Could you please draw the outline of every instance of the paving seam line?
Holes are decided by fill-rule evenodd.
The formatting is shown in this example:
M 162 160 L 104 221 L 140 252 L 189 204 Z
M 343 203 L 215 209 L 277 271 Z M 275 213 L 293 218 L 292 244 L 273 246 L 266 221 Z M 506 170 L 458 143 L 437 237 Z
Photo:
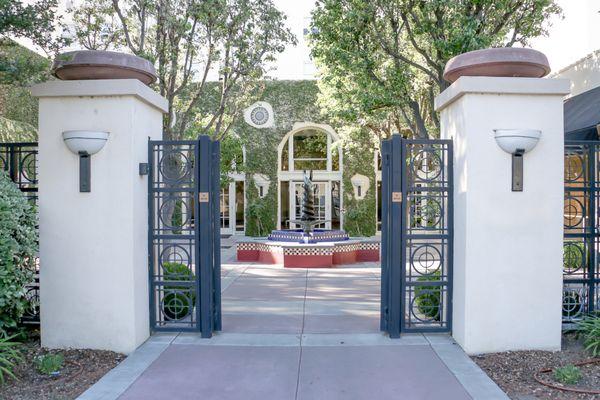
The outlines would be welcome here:
M 305 288 L 303 305 L 302 322 L 299 344 L 299 356 L 297 374 L 297 378 L 295 394 L 295 400 L 297 400 L 298 396 L 300 380 L 300 376 L 302 360 L 302 356 L 303 348 L 302 343 L 304 335 L 304 329 L 306 313 L 306 302 L 308 286 L 308 269 L 306 269 L 305 282 Z

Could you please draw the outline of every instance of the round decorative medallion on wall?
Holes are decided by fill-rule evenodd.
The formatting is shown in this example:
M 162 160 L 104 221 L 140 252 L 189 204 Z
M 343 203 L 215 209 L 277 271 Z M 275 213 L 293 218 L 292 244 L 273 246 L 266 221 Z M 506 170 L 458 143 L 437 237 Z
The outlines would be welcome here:
M 260 101 L 255 103 L 244 111 L 244 116 L 245 122 L 252 126 L 256 128 L 268 128 L 274 125 L 273 111 L 271 106 L 269 103 Z
M 267 110 L 263 107 L 262 106 L 258 106 L 251 111 L 251 119 L 254 124 L 259 125 L 263 125 L 268 122 L 269 114 Z

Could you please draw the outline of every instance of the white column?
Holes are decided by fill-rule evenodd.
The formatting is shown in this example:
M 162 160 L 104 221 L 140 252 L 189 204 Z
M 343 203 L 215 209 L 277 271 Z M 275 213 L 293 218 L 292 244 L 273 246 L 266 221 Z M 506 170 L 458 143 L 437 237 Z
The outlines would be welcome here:
M 441 137 L 454 139 L 454 259 L 453 336 L 468 354 L 502 351 L 535 349 L 560 350 L 561 339 L 563 208 L 563 96 L 569 93 L 569 80 L 528 78 L 462 77 L 437 97 L 435 103 L 436 109 L 441 112 Z M 499 148 L 494 139 L 493 129 L 535 129 L 543 132 L 536 148 L 524 155 L 524 188 L 522 192 L 511 192 L 511 156 Z
M 148 162 L 148 138 L 162 139 L 162 114 L 167 112 L 167 101 L 136 79 L 119 80 L 53 81 L 34 86 L 31 93 L 39 99 L 39 183 L 41 322 L 42 345 L 51 348 L 83 348 L 102 349 L 130 353 L 149 336 L 149 313 L 147 228 L 148 222 L 147 176 L 139 176 L 138 164 Z M 110 136 L 104 148 L 91 157 L 91 193 L 79 193 L 79 157 L 69 151 L 62 139 L 62 132 L 68 130 L 93 130 L 109 132 Z

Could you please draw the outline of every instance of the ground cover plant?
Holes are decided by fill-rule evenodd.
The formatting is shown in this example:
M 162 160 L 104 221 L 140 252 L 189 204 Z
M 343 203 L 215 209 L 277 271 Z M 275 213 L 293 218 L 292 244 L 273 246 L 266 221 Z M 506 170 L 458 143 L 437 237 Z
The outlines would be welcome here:
M 577 384 L 581 380 L 582 376 L 581 369 L 571 364 L 561 367 L 557 367 L 554 371 L 554 379 L 563 384 L 572 385 Z
M 20 343 L 15 341 L 13 336 L 9 337 L 0 338 L 0 384 L 3 384 L 8 377 L 15 378 L 14 371 L 16 364 L 23 361 L 23 357 L 20 350 Z
M 577 324 L 580 334 L 583 335 L 585 348 L 590 352 L 593 357 L 600 357 L 600 318 L 599 314 L 594 316 L 590 316 L 584 319 Z
M 582 400 L 595 400 L 599 398 L 598 394 L 572 392 L 563 389 L 568 388 L 585 391 L 600 391 L 600 363 L 589 363 L 591 354 L 585 347 L 583 336 L 573 331 L 563 333 L 561 351 L 513 351 L 480 355 L 471 358 L 506 392 L 511 399 L 525 399 Z M 550 386 L 542 385 L 540 381 L 547 382 Z
M 0 378 L 0 400 L 70 400 L 75 399 L 124 359 L 124 355 L 108 351 L 81 349 L 76 349 L 55 351 L 41 348 L 38 330 L 32 330 L 21 334 L 21 343 L 14 342 L 14 350 L 18 351 L 18 358 L 11 368 L 13 376 L 6 375 L 3 383 Z M 0 343 L 0 355 L 3 347 Z
M 49 375 L 53 375 L 59 373 L 64 364 L 64 355 L 60 354 L 47 354 L 40 356 L 35 359 L 35 363 L 38 371 L 43 374 Z

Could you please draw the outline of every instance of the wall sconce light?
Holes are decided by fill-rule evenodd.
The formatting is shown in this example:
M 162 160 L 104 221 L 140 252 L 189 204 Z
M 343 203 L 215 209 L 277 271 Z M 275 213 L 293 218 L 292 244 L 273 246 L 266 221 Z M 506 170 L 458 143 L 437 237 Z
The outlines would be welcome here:
M 512 191 L 523 191 L 523 155 L 533 149 L 537 144 L 541 135 L 541 131 L 530 129 L 497 129 L 493 131 L 495 139 L 499 147 L 506 152 L 512 155 Z
M 369 178 L 360 174 L 356 174 L 350 178 L 351 182 L 353 186 L 355 199 L 362 200 L 366 195 L 368 191 L 370 186 L 370 182 Z
M 259 174 L 254 174 L 253 178 L 254 180 L 255 185 L 258 191 L 259 198 L 264 198 L 268 193 L 268 192 L 270 185 L 270 180 L 267 175 Z
M 109 133 L 107 132 L 81 130 L 63 131 L 63 140 L 70 151 L 79 156 L 79 192 L 91 192 L 91 187 L 90 177 L 91 173 L 91 156 L 102 149 L 108 139 Z

